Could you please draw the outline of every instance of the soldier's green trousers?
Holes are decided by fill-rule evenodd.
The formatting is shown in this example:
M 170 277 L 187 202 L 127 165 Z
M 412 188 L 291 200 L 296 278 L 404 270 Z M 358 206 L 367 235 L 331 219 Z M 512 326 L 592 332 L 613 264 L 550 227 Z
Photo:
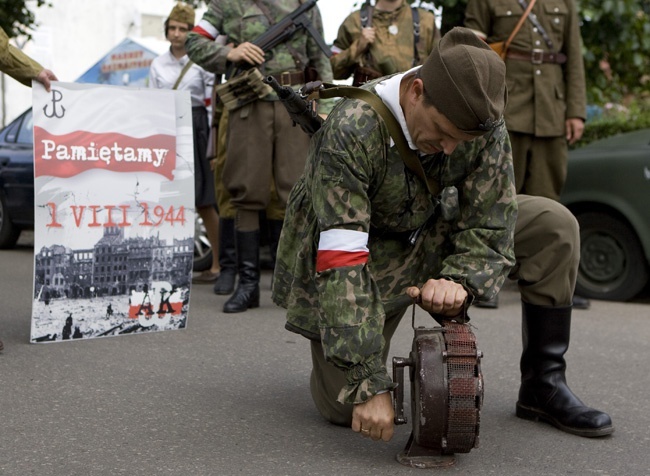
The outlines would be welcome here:
M 509 132 L 511 142 L 516 189 L 518 194 L 525 194 L 550 198 L 558 201 L 566 180 L 568 157 L 568 145 L 565 137 L 538 137 L 528 134 Z
M 215 191 L 219 213 L 222 218 L 230 218 L 234 219 L 236 216 L 236 210 L 231 201 L 231 196 L 223 182 L 223 171 L 226 160 L 227 133 L 228 127 L 228 111 L 224 110 L 219 120 L 218 135 L 216 148 L 217 152 L 216 156 L 215 179 Z M 266 219 L 283 221 L 285 213 L 285 204 L 281 203 L 280 199 L 277 192 L 274 179 L 270 185 L 270 201 L 266 211 Z
M 519 209 L 514 238 L 516 262 L 508 278 L 517 279 L 522 301 L 533 305 L 549 307 L 563 307 L 571 305 L 578 269 L 580 246 L 577 220 L 565 207 L 551 199 L 522 195 L 517 196 Z M 310 388 L 313 400 L 321 414 L 332 423 L 347 426 L 351 425 L 352 405 L 343 405 L 336 401 L 340 390 L 347 384 L 344 372 L 325 360 L 321 342 L 311 340 L 311 350 L 313 366 L 310 381 Z M 406 310 L 405 308 L 386 317 L 383 334 L 386 344 L 383 356 L 385 363 L 388 357 L 390 341 Z

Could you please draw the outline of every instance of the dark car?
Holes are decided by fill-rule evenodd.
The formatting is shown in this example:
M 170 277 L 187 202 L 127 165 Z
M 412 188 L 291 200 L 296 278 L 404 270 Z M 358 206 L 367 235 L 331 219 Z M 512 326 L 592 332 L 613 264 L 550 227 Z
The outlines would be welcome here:
M 14 246 L 22 229 L 33 229 L 34 215 L 34 185 L 32 114 L 31 109 L 24 113 L 0 132 L 0 248 L 9 248 Z
M 644 129 L 599 140 L 569 153 L 568 177 L 561 200 L 576 216 L 580 224 L 581 246 L 581 256 L 576 288 L 576 293 L 586 297 L 608 300 L 628 300 L 635 297 L 646 287 L 649 278 L 650 242 L 650 129 Z
M 23 229 L 33 229 L 34 223 L 34 182 L 33 149 L 33 132 L 32 111 L 29 109 L 0 132 L 0 249 L 10 248 L 15 245 Z M 207 239 L 205 228 L 198 216 L 195 224 L 194 247 L 194 271 L 201 271 L 210 267 L 212 258 L 210 245 Z

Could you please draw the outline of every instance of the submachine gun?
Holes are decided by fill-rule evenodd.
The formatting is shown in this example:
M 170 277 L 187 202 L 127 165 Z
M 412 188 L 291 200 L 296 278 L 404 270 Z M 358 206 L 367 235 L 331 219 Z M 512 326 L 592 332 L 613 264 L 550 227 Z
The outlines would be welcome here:
M 217 93 L 228 110 L 235 110 L 259 98 L 264 97 L 272 91 L 268 86 L 262 83 L 262 74 L 255 66 L 246 62 L 240 62 L 231 65 L 226 72 L 226 82 L 216 87 Z M 269 29 L 250 42 L 261 48 L 265 53 L 269 53 L 273 48 L 289 40 L 299 31 L 303 29 L 307 31 L 317 43 L 325 55 L 329 58 L 332 53 L 321 35 L 311 22 L 307 14 L 316 4 L 318 0 L 307 0 L 295 10 L 291 12 L 276 23 L 272 24 Z
M 305 29 L 317 43 L 323 52 L 328 58 L 332 55 L 331 50 L 325 42 L 322 36 L 314 26 L 307 15 L 308 11 L 315 7 L 318 0 L 307 0 L 295 10 L 291 12 L 273 25 L 265 32 L 253 39 L 251 43 L 259 47 L 266 53 L 270 51 L 277 46 L 289 40 L 301 29 Z M 255 66 L 245 62 L 241 62 L 231 66 L 225 75 L 227 79 L 241 71 L 249 69 Z
M 479 446 L 480 411 L 483 403 L 484 383 L 480 365 L 482 353 L 477 347 L 476 338 L 469 324 L 466 309 L 460 318 L 452 319 L 437 315 L 432 316 L 439 326 L 431 328 L 415 326 L 415 307 L 414 303 L 412 322 L 414 333 L 412 348 L 408 358 L 393 357 L 393 381 L 398 384 L 394 392 L 395 424 L 404 424 L 408 422 L 404 414 L 404 368 L 409 367 L 411 403 L 412 432 L 404 450 L 396 456 L 398 461 L 407 466 L 419 468 L 447 467 L 455 463 L 455 453 L 466 453 Z M 296 92 L 292 88 L 281 85 L 270 75 L 263 80 L 274 89 L 294 122 L 309 135 L 313 135 L 322 126 L 323 120 L 315 111 L 312 100 L 329 86 L 317 82 L 309 83 Z M 357 97 L 353 88 L 338 88 L 350 97 Z M 393 137 L 397 145 L 401 139 Z

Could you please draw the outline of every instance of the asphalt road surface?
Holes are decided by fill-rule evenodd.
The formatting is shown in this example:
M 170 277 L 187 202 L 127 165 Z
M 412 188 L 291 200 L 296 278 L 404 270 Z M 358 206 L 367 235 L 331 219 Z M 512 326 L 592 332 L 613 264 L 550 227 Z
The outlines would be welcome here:
M 455 465 L 447 469 L 416 469 L 400 465 L 395 457 L 403 449 L 411 431 L 410 424 L 398 426 L 391 442 L 372 442 L 345 428 L 332 426 L 321 419 L 312 404 L 308 388 L 310 360 L 307 340 L 284 330 L 284 312 L 270 302 L 270 271 L 262 275 L 262 307 L 242 314 L 222 314 L 221 309 L 226 297 L 212 294 L 210 286 L 193 286 L 187 328 L 182 330 L 42 344 L 29 344 L 32 299 L 33 248 L 24 239 L 17 249 L 0 252 L 0 336 L 6 348 L 0 355 L 0 476 L 180 475 L 421 475 L 430 473 L 469 475 L 523 475 L 650 476 L 650 405 L 648 397 L 650 350 L 650 299 L 640 299 L 632 303 L 593 302 L 590 311 L 574 311 L 571 347 L 567 355 L 569 384 L 585 403 L 610 413 L 617 431 L 610 437 L 593 440 L 565 434 L 548 425 L 521 420 L 513 416 L 518 387 L 518 361 L 521 349 L 519 294 L 512 284 L 502 291 L 498 310 L 473 309 L 471 315 L 480 350 L 486 390 L 480 425 L 480 448 L 456 456 Z M 413 335 L 410 319 L 404 319 L 392 344 L 391 355 L 408 356 Z M 419 325 L 431 324 L 424 315 L 418 314 Z

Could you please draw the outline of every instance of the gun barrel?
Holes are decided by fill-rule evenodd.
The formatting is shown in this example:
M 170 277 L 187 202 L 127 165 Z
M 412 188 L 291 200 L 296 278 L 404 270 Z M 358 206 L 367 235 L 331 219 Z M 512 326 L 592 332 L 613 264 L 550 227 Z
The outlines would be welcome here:
M 266 76 L 262 81 L 267 84 L 277 93 L 280 100 L 289 114 L 294 123 L 300 126 L 302 130 L 311 136 L 317 132 L 321 126 L 323 121 L 313 109 L 310 102 L 308 101 L 290 87 L 280 85 L 274 76 Z
M 263 82 L 269 85 L 278 95 L 279 99 L 286 99 L 292 95 L 293 91 L 290 87 L 280 85 L 276 78 L 270 75 L 263 78 Z

